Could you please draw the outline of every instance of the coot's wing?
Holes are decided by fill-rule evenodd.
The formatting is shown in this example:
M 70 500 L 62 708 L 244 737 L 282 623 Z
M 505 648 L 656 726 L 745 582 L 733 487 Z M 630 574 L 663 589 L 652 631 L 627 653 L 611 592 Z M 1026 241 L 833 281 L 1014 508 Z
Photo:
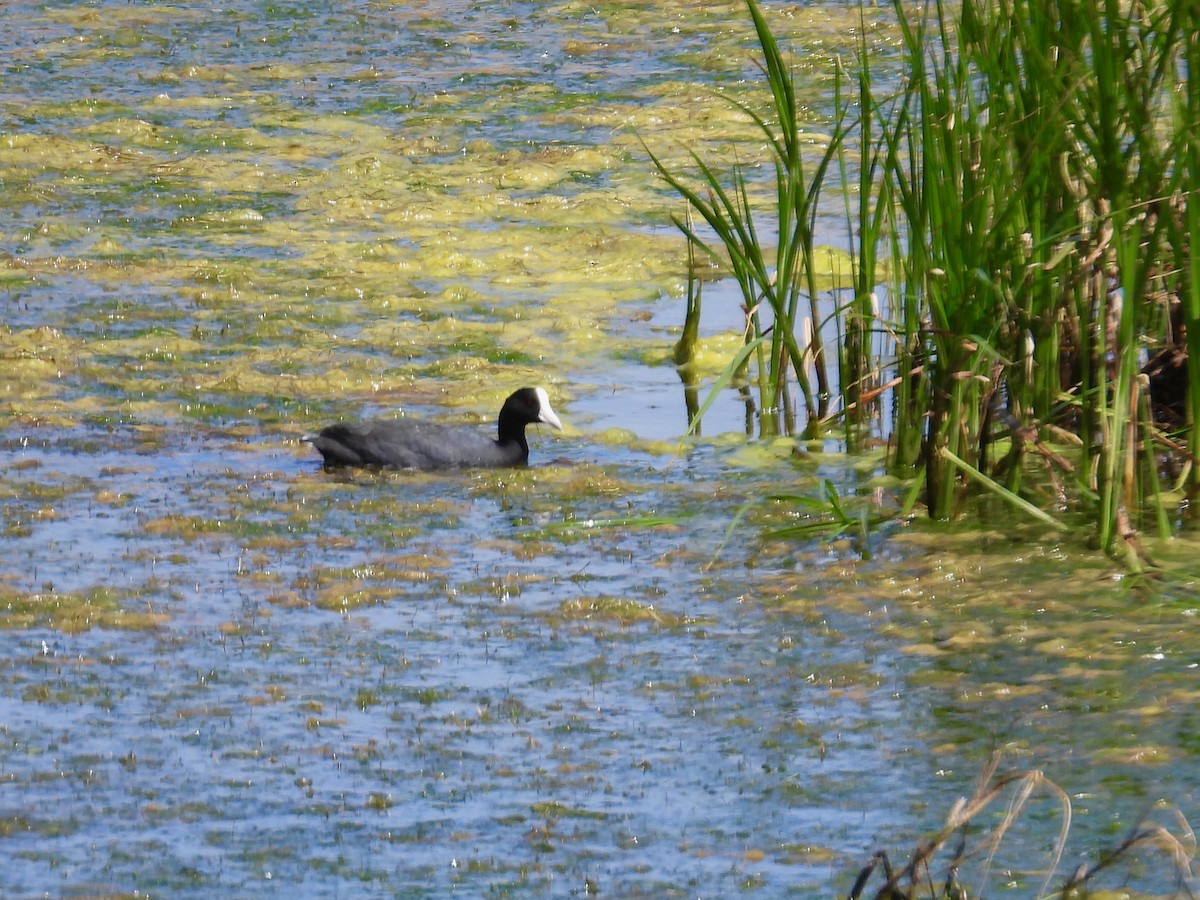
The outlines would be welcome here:
M 497 442 L 478 431 L 422 421 L 403 420 L 378 420 L 334 425 L 324 429 L 311 441 L 329 465 L 368 466 L 392 468 L 439 469 L 481 466 L 513 465 L 517 460 L 509 459 Z

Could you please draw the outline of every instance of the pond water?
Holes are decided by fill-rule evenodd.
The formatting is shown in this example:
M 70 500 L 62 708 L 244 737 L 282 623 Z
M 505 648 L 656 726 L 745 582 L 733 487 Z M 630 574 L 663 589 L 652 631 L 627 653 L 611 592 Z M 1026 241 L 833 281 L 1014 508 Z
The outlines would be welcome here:
M 1074 821 L 1062 872 L 1096 858 L 1148 813 L 1179 832 L 1169 806 L 1194 814 L 1197 768 L 1195 588 L 1183 580 L 1133 589 L 1079 537 L 1057 538 L 984 511 L 991 526 L 964 531 L 913 521 L 870 536 L 767 540 L 763 530 L 804 520 L 797 504 L 764 502 L 730 530 L 748 501 L 783 492 L 818 499 L 830 483 L 851 503 L 896 502 L 878 455 L 844 458 L 825 445 L 748 441 L 738 394 L 722 396 L 693 440 L 670 348 L 682 322 L 684 246 L 666 220 L 679 207 L 650 169 L 642 144 L 681 166 L 690 147 L 724 160 L 762 161 L 752 130 L 712 88 L 757 98 L 749 25 L 738 3 L 244 3 L 218 9 L 104 2 L 7 5 L 0 90 L 0 493 L 5 551 L 0 573 L 0 833 L 4 896 L 827 896 L 845 891 L 876 848 L 901 861 L 940 823 L 997 749 L 1007 771 L 1040 768 L 1072 798 Z M 405 412 L 489 426 L 505 393 L 525 383 L 546 385 L 567 432 L 532 434 L 533 465 L 526 470 L 438 475 L 325 473 L 299 435 L 335 418 Z M 814 109 L 825 103 L 831 56 L 861 23 L 852 3 L 771 7 Z M 1061 824 L 1053 797 L 1025 810 L 985 876 L 988 896 L 1034 894 Z M 712 286 L 703 331 L 713 358 L 736 345 L 741 314 L 727 288 Z M 1118 875 L 1157 895 L 1173 889 L 1173 868 L 1152 851 Z M 1187 538 L 1154 551 L 1187 560 Z M 984 887 L 982 858 L 962 877 Z

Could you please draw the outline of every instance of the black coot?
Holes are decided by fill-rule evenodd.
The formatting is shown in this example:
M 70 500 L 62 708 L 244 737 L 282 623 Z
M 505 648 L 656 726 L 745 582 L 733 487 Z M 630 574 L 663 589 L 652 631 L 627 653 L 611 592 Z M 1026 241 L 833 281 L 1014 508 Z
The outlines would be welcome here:
M 551 407 L 545 389 L 539 388 L 521 388 L 508 397 L 499 413 L 498 438 L 493 439 L 477 430 L 415 420 L 378 420 L 328 426 L 317 434 L 304 436 L 323 456 L 326 467 L 354 466 L 432 470 L 474 467 L 506 467 L 526 465 L 530 452 L 525 435 L 526 424 L 541 422 L 561 430 L 561 423 Z

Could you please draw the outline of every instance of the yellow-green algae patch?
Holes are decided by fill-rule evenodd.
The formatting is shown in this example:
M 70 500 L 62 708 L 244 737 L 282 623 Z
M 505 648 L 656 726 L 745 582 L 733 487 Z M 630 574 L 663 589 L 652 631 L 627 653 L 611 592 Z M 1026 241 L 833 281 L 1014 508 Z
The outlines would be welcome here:
M 298 592 L 294 597 L 308 595 L 316 608 L 332 611 L 347 611 L 362 606 L 378 605 L 405 598 L 420 599 L 443 597 L 447 594 L 447 574 L 451 562 L 435 554 L 413 552 L 406 555 L 369 560 L 354 566 L 338 568 L 324 566 L 315 569 L 297 583 Z M 288 595 L 280 595 L 274 602 L 284 605 L 295 605 Z
M 144 631 L 158 628 L 170 619 L 167 614 L 154 608 L 156 604 L 144 598 L 102 587 L 80 592 L 55 592 L 19 593 L 0 585 L 0 626 L 13 629 L 48 628 L 68 633 L 76 633 L 98 628 Z
M 560 501 L 577 501 L 589 498 L 633 497 L 644 490 L 644 485 L 630 479 L 620 477 L 618 472 L 593 465 L 574 466 L 547 464 L 534 468 L 494 474 L 481 475 L 475 493 L 490 494 L 499 489 L 506 496 L 531 495 L 534 500 L 544 497 L 556 498 Z
M 609 815 L 605 812 L 592 810 L 571 806 L 558 801 L 543 801 L 531 805 L 530 810 L 533 815 L 553 821 L 560 818 L 589 819 L 603 820 Z
M 363 586 L 356 582 L 348 581 L 333 584 L 318 591 L 313 602 L 316 607 L 330 611 L 346 611 L 363 606 L 383 604 L 405 595 L 405 591 L 399 588 L 376 586 Z
M 669 232 L 653 235 L 628 231 L 628 222 L 663 207 L 663 189 L 646 167 L 637 140 L 666 138 L 660 152 L 713 141 L 753 143 L 753 125 L 742 112 L 695 82 L 661 82 L 631 104 L 599 97 L 587 105 L 543 86 L 541 118 L 551 124 L 615 127 L 612 144 L 547 142 L 518 148 L 478 136 L 461 142 L 450 120 L 426 119 L 428 133 L 406 133 L 380 121 L 295 109 L 268 94 L 238 92 L 226 102 L 249 111 L 252 125 L 235 127 L 206 115 L 221 103 L 204 97 L 155 97 L 141 116 L 125 111 L 84 124 L 71 135 L 10 134 L 0 163 L 68 173 L 83 169 L 107 178 L 135 172 L 187 197 L 172 227 L 201 233 L 210 248 L 256 247 L 266 260 L 273 252 L 292 258 L 289 267 L 240 262 L 241 276 L 217 276 L 223 291 L 201 290 L 183 318 L 227 329 L 220 313 L 233 312 L 238 334 L 265 335 L 262 325 L 239 314 L 257 308 L 277 311 L 318 284 L 323 295 L 340 278 L 351 296 L 336 321 L 370 327 L 371 315 L 442 312 L 446 298 L 425 293 L 416 283 L 469 277 L 488 287 L 477 304 L 494 321 L 528 321 L 529 328 L 467 334 L 465 346 L 489 346 L 555 367 L 581 357 L 603 358 L 612 339 L 604 321 L 619 303 L 680 290 L 680 244 Z M 214 379 L 196 372 L 195 389 L 281 396 L 302 391 L 304 382 L 330 386 L 328 396 L 363 390 L 339 375 L 345 367 L 293 360 L 305 369 L 292 380 L 238 371 L 237 355 L 254 349 L 244 346 L 221 361 L 228 374 Z M 212 348 L 211 338 L 203 332 L 157 348 L 148 339 L 123 337 L 92 343 L 91 352 L 165 363 L 171 354 L 199 357 Z M 732 7 L 725 12 L 667 14 L 683 32 L 714 32 L 731 41 L 728 59 L 744 66 L 749 29 Z M 91 276 L 116 285 L 167 285 L 182 274 L 177 256 L 136 257 L 107 277 L 93 266 Z M 462 352 L 464 340 L 433 327 L 411 338 L 396 333 L 389 349 L 398 363 Z M 194 65 L 178 72 L 178 80 L 287 80 L 291 69 L 278 63 L 252 70 Z M 447 92 L 422 98 L 430 107 L 467 105 L 483 116 L 507 114 L 515 96 Z M 581 39 L 575 46 L 618 55 L 632 52 L 633 28 L 615 45 Z M 120 254 L 131 232 L 119 224 L 92 248 Z M 354 359 L 353 337 L 331 340 L 330 359 Z M 166 128 L 160 117 L 187 109 L 207 114 Z M 602 16 L 608 27 L 627 17 L 608 11 Z M 454 370 L 429 370 L 425 376 L 454 378 Z M 510 295 L 531 292 L 524 309 Z M 72 22 L 85 30 L 97 25 L 85 17 Z M 309 345 L 320 329 L 299 332 Z M 379 370 L 364 374 L 363 382 L 379 381 Z M 21 264 L 37 268 L 37 256 L 25 256 Z M 792 29 L 790 13 L 779 21 L 786 32 Z M 583 119 L 571 111 L 591 108 Z
M 688 622 L 685 617 L 658 609 L 652 604 L 625 598 L 606 596 L 572 598 L 562 602 L 554 616 L 567 620 L 577 619 L 588 620 L 612 621 L 624 626 L 642 623 L 650 623 L 671 627 L 677 627 Z
M 65 373 L 73 371 L 88 354 L 85 342 L 69 337 L 56 327 L 44 326 L 16 331 L 0 326 L 0 397 L 40 396 L 59 385 Z
M 289 109 L 285 104 L 240 94 L 255 123 L 237 128 L 203 117 L 166 129 L 146 117 L 125 114 L 85 124 L 72 136 L 11 135 L 5 161 L 68 173 L 83 169 L 114 180 L 126 171 L 152 180 L 164 195 L 183 197 L 171 228 L 202 239 L 210 259 L 185 259 L 177 252 L 135 251 L 136 230 L 117 223 L 91 250 L 123 256 L 120 266 L 98 266 L 96 257 L 65 266 L 28 254 L 21 265 L 48 277 L 69 268 L 116 290 L 148 289 L 184 300 L 155 315 L 173 333 L 90 336 L 65 371 L 43 356 L 22 362 L 24 388 L 9 395 L 32 399 L 63 391 L 50 381 L 75 371 L 115 394 L 135 395 L 180 384 L 190 391 L 236 397 L 366 398 L 387 385 L 419 378 L 464 382 L 463 397 L 495 376 L 472 361 L 489 359 L 507 383 L 544 380 L 538 372 L 561 371 L 589 360 L 602 367 L 619 342 L 609 322 L 621 304 L 681 290 L 680 241 L 672 232 L 634 232 L 628 223 L 662 206 L 663 188 L 644 165 L 630 165 L 642 152 L 631 145 L 548 143 L 517 148 L 478 138 L 461 145 L 446 132 L 413 136 L 379 122 Z M 684 95 L 709 109 L 703 116 L 692 107 L 642 123 L 622 121 L 648 134 L 671 131 L 671 141 L 690 146 L 700 139 L 686 126 L 718 131 L 750 121 L 722 99 L 680 82 L 649 104 Z M 157 98 L 157 114 L 207 106 L 193 98 Z M 86 401 L 66 397 L 54 411 L 92 413 Z M 458 281 L 453 291 L 430 291 L 427 285 Z M 492 114 L 486 98 L 472 98 L 484 115 Z M 198 406 L 186 397 L 175 416 Z M 173 411 L 165 404 L 155 411 L 170 420 Z M 279 66 L 255 77 L 278 78 Z M 188 78 L 209 77 L 193 66 Z M 254 249 L 234 262 L 230 253 Z M 91 356 L 101 362 L 78 369 Z

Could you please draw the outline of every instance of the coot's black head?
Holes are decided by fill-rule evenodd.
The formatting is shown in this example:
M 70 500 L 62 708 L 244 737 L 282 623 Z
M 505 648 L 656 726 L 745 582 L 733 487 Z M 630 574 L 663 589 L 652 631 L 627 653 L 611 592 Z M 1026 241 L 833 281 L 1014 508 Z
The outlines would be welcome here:
M 542 387 L 532 388 L 526 387 L 515 392 L 507 398 L 500 413 L 499 420 L 499 437 L 501 442 L 508 440 L 518 440 L 524 444 L 524 429 L 526 425 L 534 423 L 545 423 L 558 430 L 562 429 L 561 423 L 551 407 L 546 391 Z

